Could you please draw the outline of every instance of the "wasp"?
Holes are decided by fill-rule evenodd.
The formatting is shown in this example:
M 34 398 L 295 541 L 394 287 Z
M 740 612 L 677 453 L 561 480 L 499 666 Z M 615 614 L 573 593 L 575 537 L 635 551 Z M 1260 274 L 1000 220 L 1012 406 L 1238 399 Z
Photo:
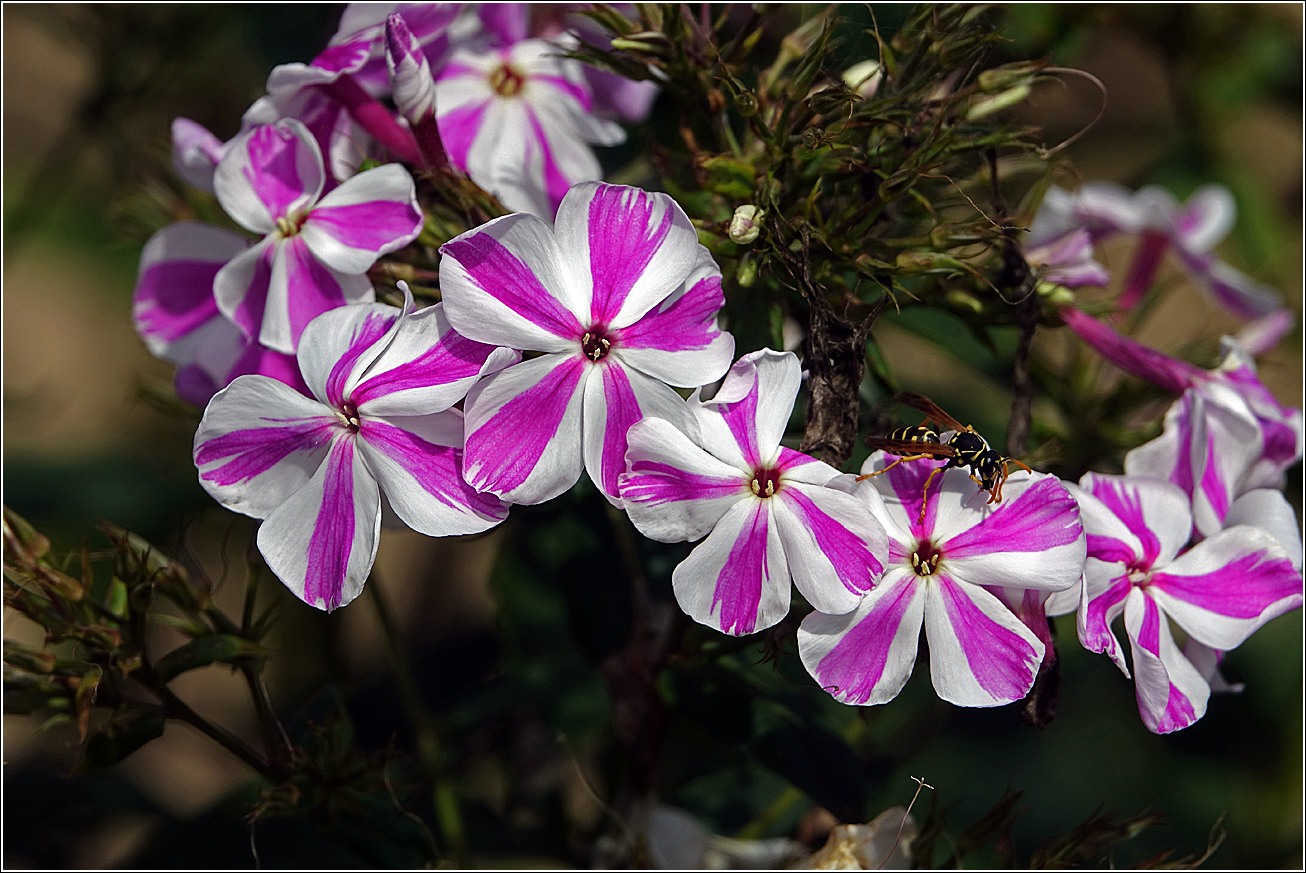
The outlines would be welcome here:
M 899 463 L 927 458 L 947 458 L 947 465 L 933 469 L 925 482 L 920 522 L 923 523 L 929 487 L 933 479 L 940 471 L 952 468 L 969 468 L 971 479 L 990 495 L 989 504 L 1001 502 L 1003 485 L 1008 477 L 1008 465 L 1013 463 L 1032 473 L 1032 469 L 1020 461 L 1006 457 L 990 447 L 986 440 L 971 426 L 962 424 L 942 410 L 937 404 L 920 394 L 904 392 L 895 395 L 895 400 L 924 414 L 927 420 L 921 424 L 895 429 L 885 438 L 866 437 L 867 446 L 901 456 L 881 470 L 857 477 L 858 481 L 885 473 Z M 941 431 L 953 431 L 952 435 L 944 443 Z

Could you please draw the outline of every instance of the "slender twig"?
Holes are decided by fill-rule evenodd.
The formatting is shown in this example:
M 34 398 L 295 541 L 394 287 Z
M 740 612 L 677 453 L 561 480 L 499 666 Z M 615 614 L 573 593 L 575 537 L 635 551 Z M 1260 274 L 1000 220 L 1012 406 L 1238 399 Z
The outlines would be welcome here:
M 152 667 L 147 665 L 139 668 L 134 674 L 162 703 L 169 718 L 185 721 L 224 747 L 265 778 L 274 783 L 280 782 L 284 777 L 280 767 L 263 759 L 243 741 L 224 728 L 209 721 L 195 711 L 172 691 L 153 671 Z

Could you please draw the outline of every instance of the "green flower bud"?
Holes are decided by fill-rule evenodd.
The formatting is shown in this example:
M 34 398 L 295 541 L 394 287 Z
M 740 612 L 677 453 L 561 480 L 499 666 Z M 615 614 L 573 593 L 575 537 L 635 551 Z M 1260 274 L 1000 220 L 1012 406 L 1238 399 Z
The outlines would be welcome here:
M 743 245 L 750 244 L 756 240 L 760 232 L 760 222 L 765 213 L 756 206 L 751 204 L 745 204 L 737 208 L 730 222 L 728 233 L 730 240 L 738 244 Z

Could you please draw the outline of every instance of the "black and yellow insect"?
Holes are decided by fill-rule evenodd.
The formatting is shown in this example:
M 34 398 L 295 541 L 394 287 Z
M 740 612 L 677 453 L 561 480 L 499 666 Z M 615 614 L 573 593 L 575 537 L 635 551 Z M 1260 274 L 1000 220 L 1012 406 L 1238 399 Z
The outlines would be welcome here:
M 1014 463 L 1028 471 L 1034 472 L 1022 462 L 1004 456 L 990 447 L 985 439 L 969 425 L 963 425 L 923 395 L 903 391 L 895 396 L 895 400 L 913 408 L 927 416 L 922 424 L 895 429 L 886 438 L 866 437 L 867 446 L 901 456 L 881 470 L 858 477 L 858 481 L 886 472 L 899 463 L 927 458 L 946 458 L 948 463 L 931 471 L 925 482 L 921 516 L 923 522 L 929 486 L 939 471 L 954 468 L 970 468 L 969 477 L 990 495 L 989 504 L 1001 502 L 1003 485 L 1008 476 L 1008 465 Z M 954 431 L 946 442 L 942 440 L 941 431 Z

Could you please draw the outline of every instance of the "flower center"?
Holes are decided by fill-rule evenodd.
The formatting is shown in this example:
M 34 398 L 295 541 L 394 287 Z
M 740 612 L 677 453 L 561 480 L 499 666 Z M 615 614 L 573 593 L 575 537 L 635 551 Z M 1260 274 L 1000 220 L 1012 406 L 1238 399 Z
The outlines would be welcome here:
M 753 477 L 750 481 L 750 490 L 760 498 L 768 498 L 773 496 L 781 489 L 781 472 L 773 468 L 762 468 L 756 470 Z
M 276 229 L 280 236 L 284 238 L 293 236 L 298 234 L 306 217 L 305 215 L 291 214 L 282 216 L 276 219 Z
M 360 428 L 360 417 L 356 406 L 350 401 L 344 401 L 340 410 L 336 411 L 337 416 L 345 427 L 352 433 L 357 433 Z
M 1127 578 L 1132 585 L 1143 587 L 1150 582 L 1150 572 L 1149 568 L 1136 564 L 1130 564 L 1127 569 Z
M 931 576 L 935 573 L 942 557 L 942 553 L 928 540 L 923 540 L 918 543 L 916 550 L 911 554 L 910 559 L 913 570 L 918 576 L 926 577 Z
M 489 82 L 492 88 L 501 96 L 511 98 L 519 94 L 525 84 L 525 76 L 506 63 L 501 65 L 489 74 Z
M 603 359 L 609 352 L 612 346 L 612 342 L 605 334 L 606 328 L 601 325 L 596 325 L 586 332 L 581 339 L 582 350 L 584 355 L 593 362 L 597 362 Z

